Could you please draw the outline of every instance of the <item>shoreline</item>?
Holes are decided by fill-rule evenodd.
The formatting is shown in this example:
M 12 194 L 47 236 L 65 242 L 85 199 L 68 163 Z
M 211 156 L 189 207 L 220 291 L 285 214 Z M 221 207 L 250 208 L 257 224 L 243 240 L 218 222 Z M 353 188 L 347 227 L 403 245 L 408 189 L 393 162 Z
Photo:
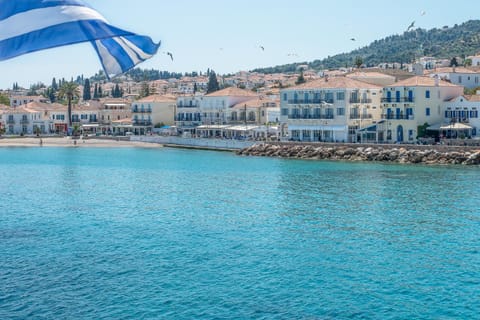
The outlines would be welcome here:
M 261 143 L 239 151 L 236 155 L 245 156 L 250 156 L 271 157 L 289 159 L 322 160 L 340 161 L 397 163 L 404 164 L 447 165 L 480 165 L 480 147 L 474 147 L 425 146 L 407 145 L 374 145 L 326 144 L 322 145 L 316 144 L 286 144 L 282 143 L 272 144 Z
M 145 148 L 161 148 L 163 145 L 155 143 L 125 140 L 105 139 L 97 139 L 93 138 L 85 139 L 80 138 L 78 139 L 73 139 L 70 137 L 20 137 L 10 138 L 0 137 L 0 148 L 11 147 L 69 147 L 76 148 L 80 147 L 85 148 L 126 148 L 130 147 Z

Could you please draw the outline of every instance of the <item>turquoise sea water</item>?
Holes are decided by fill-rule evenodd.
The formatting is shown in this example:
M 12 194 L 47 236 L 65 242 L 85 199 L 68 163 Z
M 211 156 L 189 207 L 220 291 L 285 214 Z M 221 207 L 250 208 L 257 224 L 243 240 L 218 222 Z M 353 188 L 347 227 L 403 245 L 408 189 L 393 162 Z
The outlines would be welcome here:
M 378 319 L 479 319 L 480 310 L 480 169 L 475 167 L 437 167 L 305 161 L 239 157 L 229 153 L 170 149 L 0 148 L 0 319 Z

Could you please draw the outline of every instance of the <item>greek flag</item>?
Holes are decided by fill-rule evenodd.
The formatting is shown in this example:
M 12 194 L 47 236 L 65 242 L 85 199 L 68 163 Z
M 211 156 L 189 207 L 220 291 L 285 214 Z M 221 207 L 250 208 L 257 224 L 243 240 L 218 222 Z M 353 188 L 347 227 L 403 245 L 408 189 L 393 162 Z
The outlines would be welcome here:
M 54 47 L 90 41 L 98 54 L 106 75 L 110 77 L 123 73 L 156 54 L 160 44 L 154 43 L 149 37 L 140 35 L 120 29 L 109 24 L 103 16 L 80 0 L 0 0 L 0 61 L 16 57 L 24 54 Z

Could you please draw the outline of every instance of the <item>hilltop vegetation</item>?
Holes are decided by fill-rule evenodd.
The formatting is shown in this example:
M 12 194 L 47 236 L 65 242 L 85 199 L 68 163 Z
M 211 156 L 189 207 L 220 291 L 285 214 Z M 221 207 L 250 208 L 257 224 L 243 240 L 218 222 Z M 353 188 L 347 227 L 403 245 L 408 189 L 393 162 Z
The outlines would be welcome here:
M 315 60 L 311 62 L 303 62 L 273 67 L 259 68 L 251 71 L 265 73 L 271 73 L 292 72 L 296 70 L 299 65 L 306 65 L 315 70 L 340 68 L 343 67 L 350 67 L 355 65 L 355 61 L 359 56 L 363 61 L 364 65 L 369 67 L 376 66 L 381 63 L 410 63 L 422 56 L 432 56 L 438 58 L 450 59 L 454 57 L 464 57 L 469 55 L 473 55 L 480 51 L 480 20 L 471 20 L 460 25 L 456 25 L 452 27 L 445 26 L 439 29 L 435 28 L 428 31 L 420 28 L 406 32 L 400 35 L 393 35 L 380 40 L 375 41 L 369 45 L 355 50 L 348 53 L 343 53 L 320 60 Z

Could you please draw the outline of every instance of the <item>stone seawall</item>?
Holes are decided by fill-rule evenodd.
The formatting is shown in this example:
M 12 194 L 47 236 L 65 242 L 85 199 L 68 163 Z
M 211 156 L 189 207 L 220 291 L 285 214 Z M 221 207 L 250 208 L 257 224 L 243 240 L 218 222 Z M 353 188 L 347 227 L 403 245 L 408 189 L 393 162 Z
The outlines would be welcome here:
M 237 154 L 248 156 L 261 156 L 302 159 L 323 160 L 358 161 L 372 161 L 411 164 L 424 164 L 435 165 L 440 164 L 445 165 L 449 164 L 480 165 L 480 148 L 460 148 L 441 146 L 421 146 L 399 145 L 343 145 L 339 144 L 323 145 L 319 145 L 311 144 L 307 145 L 291 144 L 257 144 L 238 151 Z

